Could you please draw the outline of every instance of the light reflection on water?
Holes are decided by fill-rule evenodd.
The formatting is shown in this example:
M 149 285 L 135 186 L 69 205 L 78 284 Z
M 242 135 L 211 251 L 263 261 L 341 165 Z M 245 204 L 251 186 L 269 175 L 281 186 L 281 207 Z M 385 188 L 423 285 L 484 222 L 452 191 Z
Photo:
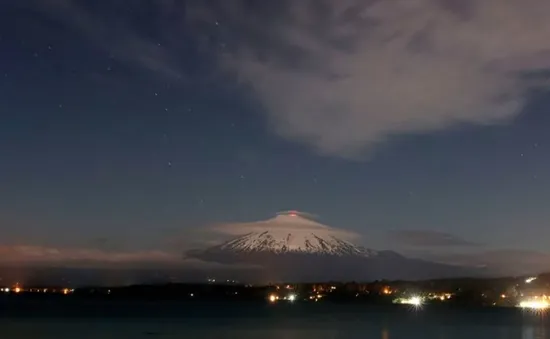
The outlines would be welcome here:
M 223 306 L 175 305 L 173 310 L 166 311 L 165 305 L 138 305 L 130 307 L 111 307 L 100 309 L 92 309 L 95 316 L 83 315 L 84 305 L 78 305 L 68 313 L 83 313 L 73 317 L 66 315 L 51 315 L 47 318 L 41 315 L 29 317 L 28 313 L 24 312 L 17 316 L 0 316 L 0 339 L 112 339 L 116 338 L 141 339 L 182 339 L 186 338 L 201 339 L 372 339 L 550 339 L 550 319 L 514 310 L 435 310 L 425 309 L 413 312 L 409 310 L 371 308 L 360 306 L 342 306 L 274 308 Z M 49 308 L 50 313 L 56 308 Z
M 532 327 L 534 326 L 527 326 L 523 328 L 522 335 L 521 339 L 543 339 L 547 338 L 546 334 L 546 330 L 544 326 Z
M 461 323 L 457 322 L 453 325 L 440 326 L 436 324 L 430 324 L 420 323 L 401 326 L 394 324 L 386 328 L 377 328 L 374 324 L 364 325 L 336 322 L 318 329 L 312 329 L 310 324 L 304 324 L 304 328 L 295 327 L 287 328 L 273 324 L 244 325 L 240 323 L 227 327 L 219 327 L 214 323 L 209 326 L 191 326 L 184 324 L 141 321 L 112 321 L 104 323 L 97 321 L 88 322 L 83 320 L 66 322 L 54 321 L 27 321 L 19 320 L 14 322 L 0 321 L 0 328 L 2 328 L 2 339 L 67 339 L 71 338 L 92 339 L 112 339 L 117 338 L 140 339 L 151 338 L 240 339 L 360 339 L 462 339 L 550 339 L 544 326 L 522 325 L 511 326 L 510 324 L 482 326 L 470 323 Z

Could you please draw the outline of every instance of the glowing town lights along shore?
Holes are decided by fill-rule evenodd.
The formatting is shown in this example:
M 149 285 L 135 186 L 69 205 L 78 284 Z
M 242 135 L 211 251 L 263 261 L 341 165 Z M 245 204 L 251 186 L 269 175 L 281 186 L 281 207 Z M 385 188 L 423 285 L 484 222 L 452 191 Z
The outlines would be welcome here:
M 395 302 L 397 302 L 401 304 L 411 305 L 415 307 L 420 307 L 422 306 L 424 301 L 422 297 L 418 296 L 414 296 L 406 299 L 401 299 Z
M 421 297 L 416 296 L 411 298 L 410 297 L 409 302 L 410 304 L 416 306 L 421 306 L 423 302 Z
M 279 296 L 275 295 L 276 294 L 273 294 L 269 295 L 268 299 L 271 303 L 275 303 L 275 302 L 280 300 Z M 296 294 L 291 294 L 283 298 L 283 300 L 294 302 L 297 298 Z
M 528 300 L 526 301 L 522 301 L 518 306 L 522 308 L 526 308 L 538 310 L 547 309 L 550 305 L 547 301 L 541 300 Z

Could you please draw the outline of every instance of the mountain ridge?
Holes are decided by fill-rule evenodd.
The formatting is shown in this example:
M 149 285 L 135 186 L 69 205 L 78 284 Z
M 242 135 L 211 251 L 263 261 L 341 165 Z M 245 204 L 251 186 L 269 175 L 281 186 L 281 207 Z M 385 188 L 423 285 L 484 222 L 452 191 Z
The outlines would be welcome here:
M 251 232 L 240 237 L 228 241 L 218 246 L 220 250 L 226 250 L 245 253 L 262 252 L 272 252 L 276 254 L 295 253 L 302 253 L 322 255 L 333 255 L 342 256 L 349 255 L 370 256 L 377 255 L 376 251 L 364 248 L 363 246 L 357 246 L 347 241 L 343 240 L 331 235 L 326 236 L 318 235 L 312 232 L 295 234 L 297 233 L 287 232 L 278 234 L 272 231 L 267 230 L 260 232 Z
M 228 265 L 237 264 L 248 264 L 262 268 L 264 272 L 263 280 L 280 281 L 312 281 L 339 280 L 344 281 L 389 279 L 402 280 L 413 280 L 437 278 L 450 278 L 460 276 L 478 276 L 481 271 L 471 268 L 444 264 L 406 257 L 394 251 L 369 249 L 354 244 L 349 241 L 341 239 L 338 235 L 348 235 L 345 231 L 339 230 L 302 217 L 298 214 L 291 212 L 287 214 L 280 214 L 273 218 L 253 223 L 241 224 L 241 230 L 248 230 L 244 234 L 218 245 L 204 249 L 188 251 L 187 256 L 208 262 L 214 262 Z

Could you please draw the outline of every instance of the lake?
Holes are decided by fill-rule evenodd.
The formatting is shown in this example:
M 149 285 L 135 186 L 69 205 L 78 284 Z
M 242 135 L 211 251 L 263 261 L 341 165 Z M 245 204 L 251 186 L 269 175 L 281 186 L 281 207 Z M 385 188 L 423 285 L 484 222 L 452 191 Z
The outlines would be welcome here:
M 542 314 L 536 314 L 516 309 L 465 309 L 425 306 L 421 309 L 396 306 L 380 306 L 320 303 L 316 304 L 288 304 L 270 305 L 266 303 L 160 302 L 122 302 L 79 300 L 30 300 L 20 301 L 13 298 L 9 300 L 0 300 L 0 330 L 2 339 L 78 338 L 83 339 L 134 338 L 253 339 L 309 339 L 313 338 L 328 339 L 353 338 L 400 339 L 537 339 L 550 338 L 550 320 Z

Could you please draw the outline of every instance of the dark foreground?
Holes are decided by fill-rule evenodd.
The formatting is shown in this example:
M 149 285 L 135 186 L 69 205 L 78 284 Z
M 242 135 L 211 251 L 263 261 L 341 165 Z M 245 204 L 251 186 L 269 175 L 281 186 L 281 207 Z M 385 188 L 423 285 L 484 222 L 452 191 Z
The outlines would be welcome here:
M 101 339 L 109 338 L 217 338 L 305 339 L 315 338 L 338 339 L 342 338 L 419 339 L 503 339 L 507 338 L 532 339 L 550 338 L 550 318 L 517 309 L 485 308 L 462 308 L 427 306 L 420 309 L 400 306 L 385 306 L 321 303 L 268 304 L 264 302 L 187 302 L 101 301 L 74 299 L 29 299 L 5 298 L 0 300 L 0 327 L 2 331 L 2 339 L 79 338 Z

